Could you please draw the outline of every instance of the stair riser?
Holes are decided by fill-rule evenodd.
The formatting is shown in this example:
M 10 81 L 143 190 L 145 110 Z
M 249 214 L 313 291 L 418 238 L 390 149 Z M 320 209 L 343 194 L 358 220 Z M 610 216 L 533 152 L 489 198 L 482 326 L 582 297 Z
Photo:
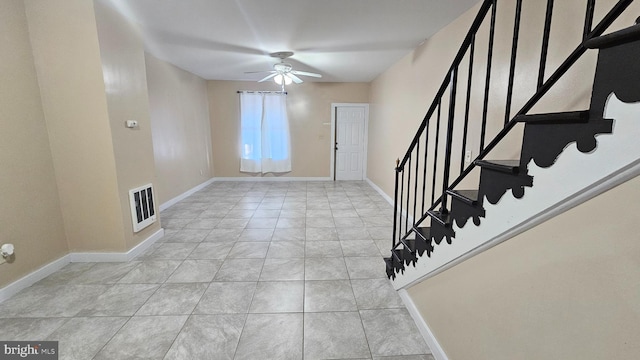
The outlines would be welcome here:
M 417 256 L 414 251 L 410 249 L 405 247 L 403 250 L 403 254 L 404 264 L 406 266 L 410 265 L 414 265 L 417 260 Z
M 426 252 L 426 256 L 431 256 L 431 252 L 433 251 L 433 240 L 432 240 L 430 228 L 419 228 L 417 231 L 413 231 L 416 233 L 415 248 L 415 252 L 417 253 L 418 257 L 423 256 Z
M 482 206 L 482 201 L 478 201 L 476 205 L 470 205 L 466 202 L 464 202 L 455 198 L 452 198 L 451 205 L 451 217 L 458 227 L 464 227 L 468 220 L 472 218 L 475 225 L 480 225 L 480 218 L 485 217 L 485 212 Z
M 599 50 L 599 52 L 590 109 L 590 116 L 602 116 L 609 95 L 613 92 L 619 100 L 625 103 L 631 103 L 640 101 L 640 64 L 640 42 L 635 42 L 616 47 Z
M 554 164 L 556 160 L 566 146 L 573 142 L 577 142 L 577 147 L 581 152 L 586 153 L 593 151 L 597 143 L 595 138 L 596 134 L 611 133 L 613 124 L 613 121 L 609 119 L 595 119 L 583 124 L 528 124 L 525 126 L 523 142 L 521 154 L 521 168 L 526 168 L 532 158 L 538 166 L 546 168 Z
M 451 243 L 451 238 L 455 237 L 455 233 L 451 227 L 442 225 L 436 222 L 432 222 L 431 227 L 431 236 L 436 245 L 439 245 L 445 239 L 447 243 Z
M 491 204 L 496 204 L 507 191 L 511 190 L 513 194 L 516 198 L 520 198 L 524 195 L 525 187 L 529 187 L 533 186 L 533 178 L 525 173 L 526 174 L 517 174 L 513 175 L 485 168 L 483 168 L 480 175 L 479 196 L 481 199 L 486 198 Z

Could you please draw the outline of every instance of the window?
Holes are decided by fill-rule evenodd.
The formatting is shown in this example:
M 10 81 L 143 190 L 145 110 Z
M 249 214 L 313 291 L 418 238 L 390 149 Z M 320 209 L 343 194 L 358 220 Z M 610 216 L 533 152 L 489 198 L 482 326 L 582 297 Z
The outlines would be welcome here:
M 286 94 L 278 93 L 255 93 L 241 92 L 240 96 L 241 130 L 241 155 L 240 172 L 265 173 L 273 172 L 278 173 L 291 171 L 290 139 L 286 103 Z

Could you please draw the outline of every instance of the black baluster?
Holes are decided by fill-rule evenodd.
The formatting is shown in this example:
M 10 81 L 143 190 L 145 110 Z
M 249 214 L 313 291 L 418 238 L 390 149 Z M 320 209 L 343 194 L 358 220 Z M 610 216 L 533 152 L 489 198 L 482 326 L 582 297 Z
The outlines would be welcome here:
M 415 177 L 414 184 L 414 199 L 413 210 L 413 214 L 414 224 L 416 218 L 417 198 L 418 182 L 419 178 L 418 174 L 419 168 L 420 143 L 420 141 L 418 141 L 416 145 Z
M 488 103 L 489 97 L 490 85 L 492 62 L 493 51 L 494 45 L 495 29 L 497 6 L 497 0 L 495 0 L 492 7 L 491 12 L 490 28 L 487 61 L 487 65 L 484 96 L 483 103 L 483 108 L 480 145 L 480 152 L 484 151 L 484 146 L 486 135 L 486 129 L 488 109 Z
M 429 132 L 429 126 L 427 125 L 425 129 L 425 142 L 424 149 L 425 147 L 424 156 L 423 178 L 422 195 L 421 215 L 424 215 L 425 211 L 426 184 L 427 178 L 427 166 L 428 154 Z
M 512 43 L 512 47 L 510 63 L 510 68 L 508 84 L 507 95 L 507 100 L 505 110 L 505 125 L 509 122 L 513 92 L 513 86 L 515 74 L 515 70 L 519 35 L 520 24 L 522 5 L 522 0 L 517 0 L 516 5 L 516 10 L 515 15 L 513 36 Z
M 547 5 L 545 17 L 545 23 L 543 32 L 542 45 L 541 55 L 540 62 L 539 71 L 537 83 L 537 89 L 541 88 L 544 81 L 544 77 L 547 59 L 548 50 L 550 34 L 552 19 L 552 14 L 553 10 L 554 0 L 547 0 Z
M 588 0 L 587 3 L 585 19 L 584 27 L 583 32 L 583 40 L 586 40 L 590 32 L 591 32 L 594 14 L 595 6 L 595 0 Z
M 471 93 L 473 70 L 474 57 L 475 49 L 475 36 L 474 34 L 471 44 L 469 58 L 469 65 L 468 74 L 467 89 L 465 110 L 465 114 L 462 143 L 462 149 L 460 169 L 460 173 L 462 173 L 464 169 L 466 148 L 467 144 L 468 127 L 469 119 L 470 107 Z
M 437 165 L 438 152 L 439 142 L 439 134 L 441 114 L 441 98 L 438 99 L 437 113 L 436 132 L 434 158 L 434 163 L 432 176 L 431 203 L 433 204 L 435 200 L 435 187 L 436 183 Z
M 408 163 L 407 186 L 407 191 L 406 208 L 405 212 L 406 216 L 405 222 L 405 233 L 403 236 L 407 233 L 408 233 L 410 228 L 409 229 L 408 223 L 409 225 L 410 203 L 410 192 L 411 186 L 410 188 L 411 176 L 411 168 L 412 156 L 410 155 Z
M 453 133 L 454 127 L 455 113 L 456 95 L 457 89 L 458 69 L 456 66 L 451 73 L 451 84 L 449 104 L 447 134 L 444 171 L 442 194 L 442 211 L 443 213 L 447 212 L 447 200 L 446 191 L 449 184 L 450 170 L 452 154 Z
M 399 240 L 400 236 L 399 233 L 395 232 L 398 230 L 397 227 L 398 205 L 398 180 L 399 168 L 398 168 L 400 160 L 398 159 L 396 160 L 395 175 L 394 198 L 394 215 L 393 230 L 392 249 L 395 248 L 396 244 L 396 235 Z

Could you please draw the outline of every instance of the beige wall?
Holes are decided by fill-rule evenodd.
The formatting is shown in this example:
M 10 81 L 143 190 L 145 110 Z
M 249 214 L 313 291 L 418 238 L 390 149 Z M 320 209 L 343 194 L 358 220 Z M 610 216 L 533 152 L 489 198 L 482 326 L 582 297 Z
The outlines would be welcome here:
M 0 265 L 0 288 L 41 266 L 62 256 L 68 252 L 52 158 L 29 38 L 24 3 L 20 0 L 8 0 L 0 2 L 0 80 L 0 200 L 0 244 L 13 243 L 17 249 L 13 263 Z
M 634 359 L 640 351 L 640 242 L 638 234 L 640 219 L 640 178 L 635 178 L 575 208 L 410 289 L 409 292 L 450 360 L 551 359 Z
M 371 84 L 367 177 L 380 187 L 388 195 L 392 196 L 394 187 L 394 171 L 396 159 L 402 158 L 430 104 L 451 62 L 443 59 L 452 59 L 477 8 L 473 8 L 442 31 L 446 34 L 438 33 L 424 44 L 402 59 L 374 80 Z
M 127 190 L 150 182 L 158 185 L 156 181 L 144 50 L 136 29 L 111 8 L 110 2 L 101 0 L 19 1 L 10 0 L 0 3 L 0 30 L 1 34 L 0 71 L 4 80 L 0 85 L 0 134 L 2 150 L 0 155 L 3 171 L 0 178 L 0 243 L 11 242 L 16 245 L 16 260 L 3 266 L 0 276 L 1 287 L 70 252 L 125 252 L 161 228 L 159 222 L 138 233 L 133 234 Z M 199 79 L 188 96 L 191 103 L 177 105 L 187 107 L 197 103 L 202 138 L 208 138 L 210 133 L 205 80 Z M 130 119 L 138 120 L 139 129 L 125 129 L 124 122 Z M 177 69 L 159 71 L 184 77 Z M 201 157 L 209 160 L 211 151 L 205 150 Z M 194 139 L 181 139 L 185 144 Z
M 133 232 L 129 195 L 129 190 L 151 183 L 156 184 L 155 169 L 146 74 L 144 48 L 142 41 L 135 28 L 131 25 L 114 9 L 108 0 L 95 0 L 94 5 L 104 82 L 116 169 L 118 190 L 125 243 L 125 249 L 130 249 L 160 229 L 160 220 L 137 233 Z M 140 127 L 133 129 L 125 128 L 125 120 L 137 120 Z M 159 204 L 156 199 L 156 213 Z
M 51 148 L 65 227 L 70 251 L 125 251 L 122 211 L 119 196 L 115 160 L 101 65 L 93 2 L 81 0 L 49 1 L 27 0 L 25 4 L 31 42 Z
M 367 103 L 369 95 L 369 83 L 316 83 L 306 82 L 288 87 L 287 103 L 292 145 L 292 171 L 283 176 L 292 177 L 330 177 L 331 103 Z M 239 171 L 239 99 L 238 90 L 280 90 L 275 83 L 240 82 L 234 81 L 208 81 L 208 88 L 213 147 L 213 165 L 216 177 L 240 177 L 253 176 Z
M 203 79 L 146 53 L 147 84 L 149 96 L 155 165 L 158 180 L 156 189 L 158 204 L 164 203 L 208 180 L 213 176 L 211 134 L 207 93 L 207 82 Z

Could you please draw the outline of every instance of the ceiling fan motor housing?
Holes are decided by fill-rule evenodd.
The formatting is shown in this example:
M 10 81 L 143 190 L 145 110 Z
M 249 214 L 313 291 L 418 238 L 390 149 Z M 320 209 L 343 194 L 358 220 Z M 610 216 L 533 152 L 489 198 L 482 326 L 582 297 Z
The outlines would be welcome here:
M 276 63 L 278 64 L 274 64 L 274 70 L 278 71 L 280 73 L 286 73 L 291 71 L 292 69 L 292 68 L 291 64 L 285 63 Z
M 322 75 L 314 73 L 302 71 L 294 70 L 290 63 L 285 63 L 284 59 L 291 57 L 294 53 L 290 51 L 273 52 L 269 54 L 271 57 L 280 59 L 280 62 L 273 65 L 273 70 L 269 71 L 262 71 L 270 74 L 257 82 L 263 82 L 270 79 L 274 79 L 278 84 L 282 84 L 284 90 L 284 83 L 289 84 L 292 82 L 299 84 L 304 81 L 297 76 L 309 76 L 318 78 L 322 78 Z M 256 72 L 247 72 L 250 73 L 260 73 L 260 71 Z
M 290 51 L 282 51 L 278 52 L 275 52 L 270 54 L 271 57 L 278 58 L 282 60 L 283 60 L 292 56 L 294 53 Z

